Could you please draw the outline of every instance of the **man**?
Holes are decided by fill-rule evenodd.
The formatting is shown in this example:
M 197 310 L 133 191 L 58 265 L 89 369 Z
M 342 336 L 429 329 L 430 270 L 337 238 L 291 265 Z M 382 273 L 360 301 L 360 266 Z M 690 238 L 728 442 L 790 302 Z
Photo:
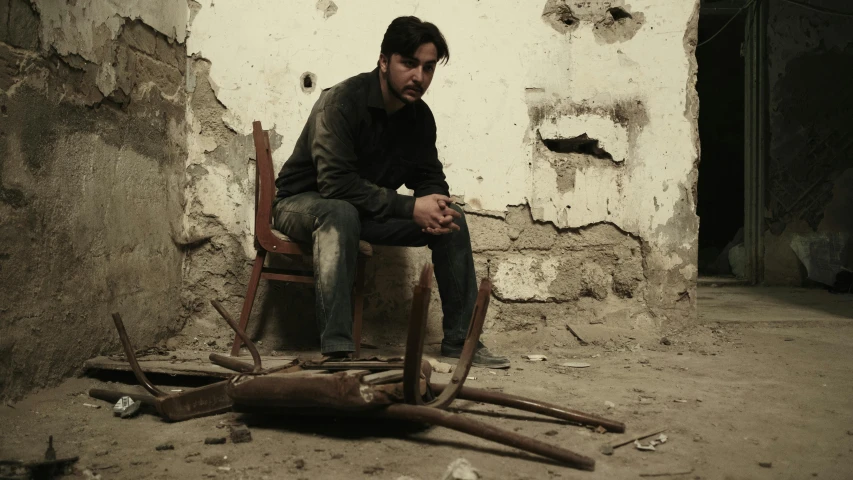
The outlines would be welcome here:
M 352 77 L 321 93 L 291 154 L 276 179 L 277 195 L 274 211 L 274 228 L 300 242 L 312 242 L 315 274 L 316 316 L 321 334 L 321 352 L 329 357 L 344 357 L 354 350 L 352 335 L 351 291 L 354 282 L 359 238 L 376 245 L 430 246 L 444 316 L 441 354 L 453 358 L 459 358 L 475 304 L 477 287 L 469 235 L 462 210 L 452 203 L 442 166 L 437 157 L 435 120 L 428 106 L 421 99 L 430 84 L 438 62 L 450 59 L 446 41 L 436 26 L 414 17 L 399 17 L 390 24 L 383 39 L 377 69 Z M 505 367 L 510 364 L 507 358 L 491 353 L 481 343 L 473 361 L 476 366 Z M 414 196 L 396 194 L 402 184 L 414 191 Z

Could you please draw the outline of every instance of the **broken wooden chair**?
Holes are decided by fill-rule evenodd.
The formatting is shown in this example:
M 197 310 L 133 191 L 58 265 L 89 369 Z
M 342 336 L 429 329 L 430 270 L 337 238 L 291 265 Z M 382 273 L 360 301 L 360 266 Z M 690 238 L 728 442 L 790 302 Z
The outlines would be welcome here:
M 150 383 L 140 368 L 118 314 L 113 317 L 129 362 L 138 379 L 153 395 L 143 395 L 91 389 L 90 396 L 113 402 L 123 395 L 154 406 L 163 418 L 175 421 L 232 410 L 243 412 L 282 415 L 349 415 L 410 421 L 442 426 L 550 458 L 580 469 L 594 470 L 595 460 L 560 447 L 491 426 L 445 410 L 456 398 L 508 407 L 549 416 L 577 424 L 601 427 L 609 431 L 625 432 L 623 423 L 523 397 L 464 387 L 487 312 L 492 286 L 489 280 L 482 280 L 462 353 L 448 384 L 431 383 L 431 366 L 422 359 L 432 280 L 432 265 L 426 265 L 414 293 L 404 361 L 358 360 L 306 362 L 296 362 L 266 371 L 257 350 L 244 331 L 216 301 L 213 305 L 249 349 L 253 359 L 251 365 L 234 358 L 211 353 L 211 361 L 239 373 L 227 380 L 177 394 L 166 394 Z
M 593 470 L 595 463 L 593 459 L 547 443 L 488 425 L 445 410 L 457 398 L 516 408 L 586 425 L 600 426 L 610 431 L 623 432 L 626 427 L 622 423 L 522 397 L 464 387 L 486 315 L 492 287 L 488 279 L 481 283 L 474 312 L 462 352 L 449 383 L 445 385 L 430 382 L 431 367 L 422 358 L 428 306 L 431 293 L 432 265 L 427 265 L 422 272 L 419 284 L 415 288 L 407 341 L 406 353 L 402 373 L 397 365 L 388 365 L 383 370 L 379 364 L 367 369 L 361 361 L 337 362 L 350 365 L 349 369 L 336 371 L 332 369 L 293 371 L 264 374 L 244 373 L 231 378 L 226 389 L 234 404 L 234 411 L 283 415 L 347 415 L 385 418 L 439 425 L 560 461 L 580 469 Z M 324 368 L 322 362 L 313 368 Z
M 275 178 L 268 132 L 264 131 L 259 121 L 254 121 L 253 126 L 253 137 L 256 155 L 254 241 L 256 256 L 239 320 L 239 327 L 245 332 L 261 279 L 277 281 L 314 284 L 313 271 L 281 269 L 265 266 L 267 253 L 307 257 L 311 255 L 312 250 L 310 245 L 299 244 L 272 227 L 272 209 L 275 192 Z M 362 327 L 362 316 L 366 258 L 373 256 L 373 248 L 368 242 L 360 241 L 355 282 L 352 294 L 354 357 L 358 358 L 360 354 Z M 230 356 L 239 356 L 242 342 L 239 335 L 235 335 Z

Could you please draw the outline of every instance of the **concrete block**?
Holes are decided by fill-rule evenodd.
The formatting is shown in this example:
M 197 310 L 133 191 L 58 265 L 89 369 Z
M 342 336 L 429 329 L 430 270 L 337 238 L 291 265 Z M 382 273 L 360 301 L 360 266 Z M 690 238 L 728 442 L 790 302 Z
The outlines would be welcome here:
M 138 84 L 148 82 L 152 82 L 166 95 L 171 96 L 175 94 L 178 90 L 183 88 L 183 77 L 178 69 L 157 61 L 149 56 L 135 52 L 130 53 L 135 63 L 135 82 Z
M 162 35 L 156 35 L 156 41 L 154 57 L 159 60 L 175 68 L 184 73 L 186 66 L 186 52 L 185 47 L 173 41 Z
M 135 49 L 151 55 L 155 55 L 156 45 L 156 39 L 157 35 L 155 31 L 140 21 L 134 21 L 126 24 L 122 33 L 121 38 L 127 45 Z
M 510 248 L 512 243 L 509 234 L 509 227 L 505 221 L 497 218 L 483 216 L 470 213 L 466 215 L 466 219 L 469 229 L 473 251 L 478 252 L 493 250 L 506 250 Z
M 39 43 L 39 34 L 40 24 L 38 15 L 27 0 L 11 0 L 9 7 L 8 28 L 7 40 L 9 44 L 19 48 L 34 50 L 38 49 Z
M 0 42 L 8 42 L 8 21 L 4 20 L 9 18 L 10 0 L 0 0 Z

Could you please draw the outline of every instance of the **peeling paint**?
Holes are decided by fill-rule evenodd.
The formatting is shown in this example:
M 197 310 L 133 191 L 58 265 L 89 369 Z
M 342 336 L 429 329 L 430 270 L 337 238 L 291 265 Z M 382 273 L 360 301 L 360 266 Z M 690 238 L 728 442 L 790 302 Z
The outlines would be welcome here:
M 452 62 L 439 68 L 425 99 L 436 116 L 439 154 L 453 193 L 468 215 L 479 273 L 491 272 L 501 302 L 571 302 L 594 311 L 630 311 L 623 321 L 645 325 L 659 322 L 653 314 L 640 315 L 647 304 L 663 309 L 675 308 L 679 292 L 690 289 L 696 233 L 694 196 L 689 192 L 695 180 L 697 149 L 693 49 L 685 43 L 696 26 L 698 1 L 626 3 L 622 1 L 546 2 L 406 2 L 375 1 L 328 13 L 333 2 L 320 1 L 283 5 L 265 0 L 252 12 L 233 4 L 204 0 L 193 4 L 188 51 L 199 67 L 188 71 L 187 89 L 194 91 L 190 109 L 194 135 L 188 166 L 204 166 L 205 172 L 188 187 L 187 227 L 208 225 L 246 256 L 234 265 L 244 265 L 251 255 L 251 204 L 252 166 L 238 148 L 250 134 L 253 119 L 279 134 L 283 148 L 272 155 L 277 168 L 287 157 L 319 92 L 350 76 L 374 68 L 384 27 L 396 16 L 413 14 L 439 25 L 454 52 Z M 410 249 L 380 249 L 367 283 L 377 291 L 367 299 L 367 322 L 378 322 L 384 334 L 387 317 L 405 315 L 406 280 L 427 254 Z M 585 133 L 613 158 L 549 151 L 542 140 L 573 138 Z M 224 287 L 220 294 L 238 295 L 242 285 Z M 515 68 L 504 68 L 510 58 Z

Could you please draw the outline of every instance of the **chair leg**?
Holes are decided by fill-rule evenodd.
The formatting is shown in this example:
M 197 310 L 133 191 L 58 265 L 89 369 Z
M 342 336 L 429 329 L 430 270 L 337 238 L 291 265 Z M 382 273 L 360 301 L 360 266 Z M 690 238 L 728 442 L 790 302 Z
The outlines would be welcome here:
M 354 353 L 354 358 L 359 358 L 360 354 L 362 330 L 363 297 L 365 277 L 366 258 L 360 255 L 357 261 L 357 268 L 354 288 L 352 297 L 353 309 L 353 336 L 355 352 Z
M 259 250 L 255 259 L 251 276 L 249 282 L 247 291 L 241 313 L 239 324 L 240 328 L 245 332 L 256 295 L 267 252 L 264 250 Z M 241 344 L 242 344 L 240 337 L 237 334 L 232 345 L 231 354 L 232 357 L 239 356 Z

